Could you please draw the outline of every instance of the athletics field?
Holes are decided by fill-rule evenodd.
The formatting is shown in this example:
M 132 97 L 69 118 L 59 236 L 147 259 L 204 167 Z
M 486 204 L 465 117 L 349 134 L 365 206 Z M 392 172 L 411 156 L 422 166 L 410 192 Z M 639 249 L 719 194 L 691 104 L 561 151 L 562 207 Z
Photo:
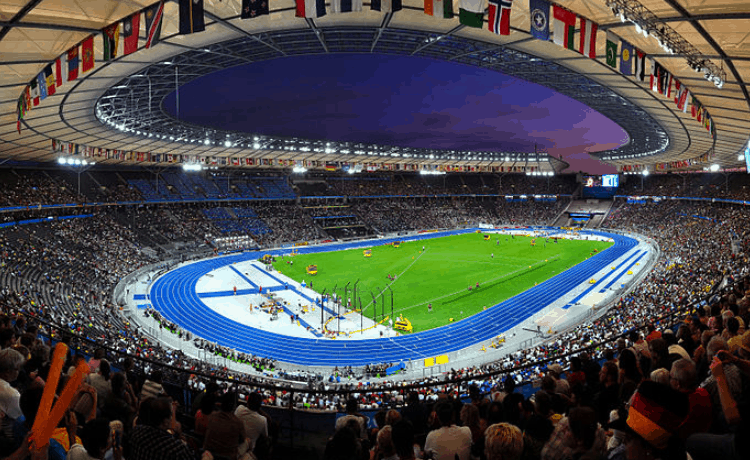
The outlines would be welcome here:
M 537 238 L 533 247 L 531 237 L 492 233 L 486 234 L 473 233 L 404 243 L 397 247 L 389 245 L 371 247 L 371 257 L 365 257 L 361 248 L 333 252 L 297 255 L 277 260 L 273 267 L 296 281 L 310 283 L 315 291 L 344 296 L 344 286 L 349 283 L 348 293 L 350 298 L 355 281 L 359 280 L 357 306 L 361 303 L 365 316 L 382 318 L 384 303 L 386 316 L 391 316 L 391 289 L 393 293 L 394 316 L 402 315 L 411 321 L 415 332 L 431 329 L 465 318 L 514 296 L 554 276 L 611 246 L 610 242 L 560 239 L 556 244 L 553 239 Z M 307 265 L 317 265 L 318 273 L 314 276 L 306 273 Z M 372 305 L 374 295 L 377 306 Z M 427 310 L 431 302 L 432 312 Z

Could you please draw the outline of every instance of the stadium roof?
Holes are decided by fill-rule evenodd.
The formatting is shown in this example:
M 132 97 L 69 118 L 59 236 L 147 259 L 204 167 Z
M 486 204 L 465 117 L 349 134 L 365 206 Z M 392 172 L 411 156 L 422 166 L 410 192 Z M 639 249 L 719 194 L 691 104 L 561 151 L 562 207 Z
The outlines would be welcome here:
M 343 52 L 375 52 L 432 57 L 490 68 L 550 87 L 593 107 L 626 129 L 631 141 L 617 150 L 599 154 L 612 164 L 624 165 L 701 160 L 683 168 L 701 168 L 707 160 L 731 169 L 744 163 L 738 159 L 750 135 L 750 100 L 746 82 L 750 77 L 750 3 L 739 0 L 627 0 L 565 1 L 565 7 L 599 24 L 595 59 L 530 36 L 529 2 L 522 0 L 513 2 L 510 36 L 503 36 L 461 25 L 457 19 L 442 19 L 423 14 L 423 0 L 404 0 L 404 10 L 392 14 L 370 11 L 366 2 L 364 11 L 310 19 L 296 18 L 293 0 L 276 0 L 270 3 L 271 15 L 246 20 L 240 19 L 241 0 L 205 0 L 206 31 L 180 36 L 178 2 L 166 1 L 160 43 L 145 50 L 146 29 L 141 14 L 139 51 L 123 56 L 124 40 L 120 39 L 117 57 L 105 62 L 101 30 L 155 3 L 151 0 L 78 2 L 73 0 L 4 0 L 0 5 L 0 160 L 53 161 L 59 154 L 52 150 L 52 139 L 96 148 L 167 154 L 349 161 L 356 150 L 362 152 L 357 162 L 415 162 L 443 162 L 447 164 L 524 165 L 550 167 L 544 154 L 425 151 L 366 145 L 330 145 L 298 139 L 234 137 L 227 143 L 227 135 L 176 122 L 161 111 L 159 103 L 174 87 L 174 66 L 179 67 L 180 84 L 220 68 L 282 56 Z M 606 66 L 606 30 L 644 51 L 684 85 L 708 112 L 717 136 L 669 99 L 650 90 L 650 85 Z M 20 135 L 16 130 L 16 105 L 25 87 L 50 64 L 82 41 L 94 33 L 95 68 L 60 86 L 55 93 L 25 114 Z M 709 70 L 724 80 L 721 89 L 693 68 Z M 137 159 L 111 158 L 107 163 L 138 163 Z M 657 35 L 673 48 L 669 53 L 655 39 Z M 613 13 L 615 9 L 626 14 L 624 22 Z M 647 38 L 638 29 L 652 29 Z M 555 170 L 562 165 L 552 159 Z

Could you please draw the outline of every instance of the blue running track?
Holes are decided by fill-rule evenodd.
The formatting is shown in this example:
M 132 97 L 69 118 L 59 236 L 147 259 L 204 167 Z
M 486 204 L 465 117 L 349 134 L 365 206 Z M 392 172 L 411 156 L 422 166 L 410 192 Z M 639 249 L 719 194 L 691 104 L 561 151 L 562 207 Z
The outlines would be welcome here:
M 207 295 L 196 293 L 196 283 L 205 274 L 233 263 L 259 259 L 266 253 L 276 255 L 289 252 L 289 249 L 264 252 L 251 252 L 202 260 L 166 273 L 154 282 L 149 293 L 151 303 L 164 317 L 197 336 L 240 351 L 292 363 L 307 365 L 353 366 L 433 357 L 468 347 L 479 342 L 488 340 L 516 326 L 560 297 L 590 279 L 603 269 L 608 267 L 638 244 L 637 240 L 620 235 L 589 231 L 583 231 L 579 234 L 595 234 L 609 237 L 616 241 L 614 245 L 551 279 L 516 296 L 461 321 L 428 331 L 386 339 L 348 340 L 336 340 L 290 337 L 240 324 L 216 313 L 199 300 Z M 361 243 L 298 248 L 299 253 L 324 252 L 356 247 L 371 247 L 373 243 Z M 394 239 L 400 241 L 426 239 L 475 231 L 469 230 L 425 234 L 414 237 Z M 390 240 L 383 239 L 375 244 L 387 244 Z

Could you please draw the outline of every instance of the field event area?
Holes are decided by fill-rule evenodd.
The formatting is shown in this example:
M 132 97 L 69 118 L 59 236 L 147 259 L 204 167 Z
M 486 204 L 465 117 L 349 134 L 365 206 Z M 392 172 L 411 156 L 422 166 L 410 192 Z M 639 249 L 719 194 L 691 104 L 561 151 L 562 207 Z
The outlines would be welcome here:
M 553 277 L 611 246 L 611 242 L 594 240 L 558 238 L 511 233 L 497 233 L 491 232 L 459 235 L 323 253 L 286 255 L 275 259 L 274 268 L 298 282 L 305 282 L 319 293 L 343 297 L 345 304 L 356 303 L 352 308 L 362 308 L 364 315 L 377 321 L 403 317 L 410 321 L 414 332 L 436 328 L 470 316 L 497 304 Z M 314 276 L 308 273 L 308 267 L 315 265 L 317 272 Z M 355 283 L 357 283 L 357 299 L 351 301 Z M 394 301 L 391 313 L 391 297 Z

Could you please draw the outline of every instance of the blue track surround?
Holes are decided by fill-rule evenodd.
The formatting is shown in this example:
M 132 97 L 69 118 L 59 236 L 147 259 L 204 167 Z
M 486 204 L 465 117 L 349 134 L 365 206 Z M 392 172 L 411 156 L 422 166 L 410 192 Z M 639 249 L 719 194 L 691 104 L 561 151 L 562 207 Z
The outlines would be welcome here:
M 636 246 L 639 241 L 622 235 L 582 230 L 579 235 L 599 235 L 612 238 L 616 244 L 539 285 L 461 321 L 423 332 L 384 339 L 350 340 L 335 340 L 291 337 L 243 325 L 218 314 L 206 306 L 200 299 L 207 295 L 196 293 L 196 284 L 201 277 L 210 272 L 233 263 L 259 259 L 265 254 L 279 255 L 290 250 L 257 251 L 207 259 L 186 265 L 162 275 L 151 286 L 149 298 L 153 307 L 166 318 L 199 337 L 244 352 L 297 364 L 335 366 L 358 366 L 375 363 L 394 362 L 431 357 L 462 349 L 494 337 L 516 326 L 560 297 L 590 279 Z M 326 252 L 385 244 L 392 241 L 412 241 L 474 232 L 477 228 L 456 231 L 428 233 L 416 236 L 364 242 L 297 248 L 298 253 Z M 560 230 L 549 228 L 552 233 Z

